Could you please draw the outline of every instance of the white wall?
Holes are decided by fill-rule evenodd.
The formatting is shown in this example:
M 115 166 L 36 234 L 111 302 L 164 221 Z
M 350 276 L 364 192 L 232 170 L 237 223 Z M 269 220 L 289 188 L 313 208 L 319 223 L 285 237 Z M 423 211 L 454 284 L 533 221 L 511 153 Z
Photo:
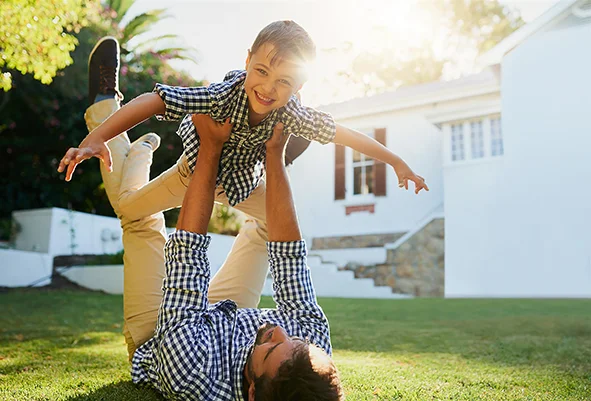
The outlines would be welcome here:
M 53 260 L 48 254 L 36 252 L 29 252 L 7 249 L 0 249 L 0 286 L 9 287 L 18 287 L 29 286 L 33 284 L 36 286 L 42 286 L 50 284 L 50 277 L 52 272 Z
M 21 230 L 16 239 L 16 249 L 28 251 L 34 251 L 47 253 L 51 255 L 92 254 L 117 253 L 122 249 L 121 232 L 120 224 L 117 218 L 72 211 L 58 208 L 47 208 L 13 212 L 13 219 L 20 224 Z
M 19 223 L 21 230 L 16 239 L 16 250 L 0 250 L 0 286 L 16 287 L 29 285 L 43 279 L 38 285 L 49 285 L 51 280 L 45 278 L 51 275 L 54 257 L 60 255 L 118 253 L 122 248 L 120 223 L 117 218 L 101 216 L 55 208 L 13 211 L 13 218 Z M 98 267 L 94 266 L 83 268 L 71 268 L 65 275 L 80 285 L 93 289 L 98 289 L 113 293 L 121 293 L 123 275 L 121 266 Z M 212 240 L 208 253 L 210 260 L 212 276 L 221 267 L 234 242 L 234 236 L 211 234 Z M 169 234 L 175 229 L 168 229 Z
M 333 144 L 323 145 L 312 143 L 307 151 L 292 166 L 290 172 L 295 201 L 303 233 L 306 238 L 329 236 L 400 232 L 409 230 L 431 210 L 441 204 L 443 198 L 441 156 L 441 132 L 424 118 L 424 111 L 413 111 L 377 115 L 340 121 L 339 122 L 349 127 L 361 130 L 386 127 L 388 148 L 403 157 L 416 172 L 425 177 L 431 191 L 417 196 L 411 191 L 406 192 L 397 188 L 397 179 L 392 167 L 387 167 L 387 197 L 376 197 L 372 195 L 365 197 L 347 195 L 347 200 L 334 201 L 334 181 L 335 149 Z M 344 207 L 363 204 L 375 204 L 375 213 L 359 212 L 346 216 Z M 347 180 L 351 178 L 352 168 L 346 167 Z
M 446 296 L 515 297 L 591 297 L 591 187 L 591 121 L 588 114 L 591 101 L 591 56 L 591 24 L 582 25 L 548 31 L 533 36 L 506 56 L 502 66 L 502 119 L 505 155 L 501 160 L 446 167 L 445 172 Z

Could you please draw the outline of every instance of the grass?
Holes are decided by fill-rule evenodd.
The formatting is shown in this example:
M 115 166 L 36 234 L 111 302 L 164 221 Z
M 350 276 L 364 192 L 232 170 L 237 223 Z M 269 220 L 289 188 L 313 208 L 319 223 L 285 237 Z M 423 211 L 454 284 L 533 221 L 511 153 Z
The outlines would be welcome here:
M 364 300 L 320 299 L 331 323 L 335 359 L 349 400 L 522 400 L 543 401 L 591 400 L 591 300 L 454 300 L 432 299 L 398 300 Z M 161 400 L 159 396 L 148 389 L 137 389 L 131 384 L 123 338 L 121 334 L 122 297 L 93 292 L 36 289 L 0 292 L 0 400 Z M 272 306 L 272 300 L 265 298 L 262 306 Z

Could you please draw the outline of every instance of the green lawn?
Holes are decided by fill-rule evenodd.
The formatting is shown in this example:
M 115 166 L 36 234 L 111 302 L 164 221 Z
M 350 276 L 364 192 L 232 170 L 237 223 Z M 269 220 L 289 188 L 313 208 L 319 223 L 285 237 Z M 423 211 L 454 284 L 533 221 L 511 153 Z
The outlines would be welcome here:
M 362 300 L 320 299 L 331 322 L 335 360 L 340 370 L 348 400 L 591 400 L 591 300 L 453 300 L 431 299 L 399 300 Z M 0 400 L 160 400 L 157 395 L 146 389 L 137 389 L 131 384 L 121 327 L 122 297 L 74 290 L 21 290 L 0 293 Z M 263 304 L 267 306 L 273 302 L 267 298 Z

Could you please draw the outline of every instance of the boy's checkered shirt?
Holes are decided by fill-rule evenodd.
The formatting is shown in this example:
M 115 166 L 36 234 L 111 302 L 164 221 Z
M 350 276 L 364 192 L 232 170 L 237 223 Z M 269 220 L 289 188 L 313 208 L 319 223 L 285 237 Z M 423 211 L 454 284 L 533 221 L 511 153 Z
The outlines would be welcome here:
M 317 301 L 306 262 L 306 246 L 304 241 L 284 242 L 272 242 L 267 245 L 271 272 L 273 277 L 274 299 L 278 309 L 238 309 L 233 301 L 227 300 L 208 306 L 207 294 L 210 277 L 210 267 L 206 253 L 211 237 L 179 230 L 170 236 L 165 247 L 166 267 L 166 277 L 163 282 L 163 299 L 159 310 L 158 323 L 154 336 L 136 350 L 132 362 L 132 378 L 134 383 L 151 385 L 169 399 L 196 400 L 243 400 L 243 374 L 247 359 L 252 349 L 258 327 L 267 322 L 279 325 L 290 335 L 305 338 L 331 355 L 330 335 L 328 321 Z
M 191 120 L 191 114 L 207 114 L 217 121 L 224 122 L 228 117 L 233 125 L 232 133 L 222 152 L 217 182 L 224 188 L 230 204 L 234 205 L 245 200 L 257 186 L 264 172 L 265 154 L 265 142 L 271 137 L 273 128 L 277 122 L 282 122 L 286 133 L 312 140 L 325 144 L 333 142 L 336 131 L 336 126 L 333 118 L 328 114 L 302 105 L 294 95 L 285 106 L 272 112 L 258 125 L 251 128 L 248 122 L 248 100 L 244 87 L 246 71 L 237 70 L 229 72 L 221 83 L 214 83 L 207 87 L 173 87 L 160 84 L 156 84 L 154 91 L 160 95 L 166 106 L 165 114 L 157 117 L 161 120 L 182 120 L 177 132 L 181 138 L 190 169 L 194 169 L 200 143 L 199 137 Z

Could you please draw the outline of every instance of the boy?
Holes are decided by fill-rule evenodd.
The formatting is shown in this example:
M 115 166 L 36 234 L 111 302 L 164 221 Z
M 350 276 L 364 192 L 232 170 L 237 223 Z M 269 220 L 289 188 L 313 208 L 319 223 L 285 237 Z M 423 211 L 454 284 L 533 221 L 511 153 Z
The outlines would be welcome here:
M 399 186 L 408 188 L 408 180 L 414 181 L 416 194 L 422 189 L 428 190 L 423 178 L 415 174 L 404 161 L 375 140 L 355 131 L 336 124 L 330 115 L 301 105 L 295 96 L 306 80 L 305 63 L 315 58 L 315 47 L 310 37 L 299 25 L 291 21 L 277 21 L 267 26 L 260 32 L 248 54 L 245 71 L 233 71 L 227 74 L 223 83 L 213 84 L 209 87 L 187 88 L 173 87 L 157 84 L 153 93 L 141 95 L 122 108 L 95 130 L 81 143 L 79 148 L 71 148 L 61 161 L 58 170 L 63 171 L 67 165 L 66 180 L 70 180 L 77 163 L 94 156 L 99 157 L 109 169 L 111 162 L 106 145 L 107 141 L 154 115 L 163 120 L 182 120 L 178 133 L 182 138 L 189 168 L 193 170 L 199 147 L 199 138 L 190 120 L 190 114 L 208 114 L 216 121 L 233 123 L 233 134 L 224 148 L 220 164 L 221 170 L 216 183 L 222 185 L 232 206 L 244 201 L 257 186 L 264 174 L 264 142 L 270 137 L 274 123 L 283 122 L 286 133 L 325 143 L 333 142 L 350 147 L 373 158 L 386 162 L 394 168 L 399 180 Z

